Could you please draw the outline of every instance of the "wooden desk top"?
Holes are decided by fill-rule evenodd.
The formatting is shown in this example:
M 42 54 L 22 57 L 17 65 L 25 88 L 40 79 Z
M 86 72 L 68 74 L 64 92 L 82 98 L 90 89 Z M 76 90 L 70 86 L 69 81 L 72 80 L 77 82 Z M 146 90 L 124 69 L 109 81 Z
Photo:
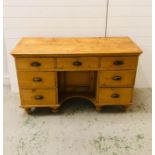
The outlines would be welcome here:
M 54 56 L 68 55 L 72 56 L 77 55 L 93 55 L 91 56 L 98 55 L 138 55 L 143 51 L 128 37 L 115 37 L 101 38 L 97 38 L 93 37 L 95 38 L 25 38 L 21 39 L 21 40 L 16 47 L 12 52 L 12 53 L 15 57 L 22 56 L 51 56 L 49 55 Z

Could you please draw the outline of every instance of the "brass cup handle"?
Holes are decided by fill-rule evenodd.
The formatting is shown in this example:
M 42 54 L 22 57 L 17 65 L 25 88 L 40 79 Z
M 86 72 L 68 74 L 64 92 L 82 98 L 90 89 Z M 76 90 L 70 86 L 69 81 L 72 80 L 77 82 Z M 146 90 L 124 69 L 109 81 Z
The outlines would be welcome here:
M 41 82 L 42 80 L 42 78 L 38 77 L 34 77 L 32 80 L 35 82 Z
M 122 80 L 122 77 L 120 76 L 116 76 L 112 77 L 112 80 Z
M 116 62 L 115 60 L 113 64 L 119 66 L 124 64 L 124 62 L 120 60 L 116 60 Z
M 38 95 L 34 97 L 36 100 L 42 100 L 44 97 L 45 96 L 39 95 Z
M 74 61 L 73 64 L 75 66 L 81 66 L 82 64 L 82 62 L 78 61 Z
M 115 93 L 116 94 L 112 94 L 111 97 L 114 98 L 119 98 L 121 96 L 119 94 Z
M 39 62 L 32 62 L 31 65 L 33 67 L 37 67 L 41 66 L 41 63 Z

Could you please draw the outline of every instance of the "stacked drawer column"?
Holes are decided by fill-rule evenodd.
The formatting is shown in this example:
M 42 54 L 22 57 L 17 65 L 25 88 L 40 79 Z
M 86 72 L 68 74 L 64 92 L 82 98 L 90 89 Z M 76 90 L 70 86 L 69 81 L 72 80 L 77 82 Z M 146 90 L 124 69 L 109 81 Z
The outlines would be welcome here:
M 21 101 L 21 106 L 26 109 L 28 109 L 31 107 L 51 107 L 52 109 L 56 109 L 60 106 L 58 105 L 57 92 L 57 74 L 54 70 L 55 66 L 55 59 L 51 58 L 38 58 L 34 57 L 36 58 L 16 58 L 16 63 L 18 79 L 20 91 Z
M 137 66 L 138 58 L 137 56 L 122 56 L 118 57 L 102 57 L 101 60 L 100 66 L 102 70 L 98 72 L 98 76 L 97 95 L 97 105 L 96 105 L 98 109 L 102 106 L 105 105 L 122 105 L 127 106 L 131 104 L 132 104 L 132 97 L 134 84 L 135 80 L 136 70 Z

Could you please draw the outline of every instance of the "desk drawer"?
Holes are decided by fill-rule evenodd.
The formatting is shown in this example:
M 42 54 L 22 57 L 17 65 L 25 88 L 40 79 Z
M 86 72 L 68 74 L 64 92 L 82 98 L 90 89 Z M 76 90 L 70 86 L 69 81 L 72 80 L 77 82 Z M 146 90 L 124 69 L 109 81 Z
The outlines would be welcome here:
M 21 89 L 21 97 L 22 105 L 39 105 L 44 106 L 53 105 L 57 103 L 56 100 L 56 93 L 55 89 Z
M 131 56 L 133 57 L 130 56 L 128 57 L 102 57 L 101 60 L 101 68 L 111 70 L 116 69 L 120 70 L 121 69 L 136 69 L 138 60 L 138 57 L 134 56 L 136 57 Z
M 54 59 L 52 58 L 16 58 L 16 64 L 17 70 L 28 71 L 50 71 L 54 68 L 55 64 Z
M 134 70 L 128 70 L 124 71 L 100 71 L 99 81 L 100 87 L 132 87 L 134 84 L 136 71 Z
M 81 58 L 77 57 L 78 58 L 74 57 L 75 58 L 71 57 L 73 58 L 57 58 L 57 68 L 60 69 L 85 69 L 94 68 L 98 68 L 98 58 L 96 57 L 79 57 Z
M 18 73 L 18 77 L 20 88 L 52 88 L 56 87 L 56 73 L 54 72 L 27 72 L 19 71 Z
M 100 88 L 99 91 L 99 104 L 114 105 L 119 105 L 123 104 L 122 105 L 131 103 L 132 101 L 132 97 L 133 89 L 131 88 Z

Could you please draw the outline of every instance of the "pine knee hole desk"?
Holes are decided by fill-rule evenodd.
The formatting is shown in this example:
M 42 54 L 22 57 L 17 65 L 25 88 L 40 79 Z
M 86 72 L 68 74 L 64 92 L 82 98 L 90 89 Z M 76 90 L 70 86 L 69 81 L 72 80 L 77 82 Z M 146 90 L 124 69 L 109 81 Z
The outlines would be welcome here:
M 74 97 L 81 97 L 90 100 L 95 106 L 98 111 L 105 105 L 121 105 L 126 108 L 132 104 L 132 99 L 137 68 L 138 58 L 142 51 L 129 37 L 110 37 L 108 38 L 24 38 L 20 41 L 12 52 L 12 54 L 15 58 L 21 101 L 21 107 L 27 111 L 34 107 L 50 107 L 54 112 L 58 111 L 59 107 L 67 100 Z

